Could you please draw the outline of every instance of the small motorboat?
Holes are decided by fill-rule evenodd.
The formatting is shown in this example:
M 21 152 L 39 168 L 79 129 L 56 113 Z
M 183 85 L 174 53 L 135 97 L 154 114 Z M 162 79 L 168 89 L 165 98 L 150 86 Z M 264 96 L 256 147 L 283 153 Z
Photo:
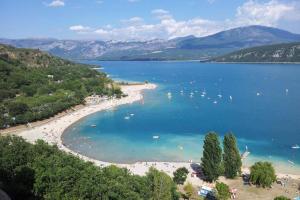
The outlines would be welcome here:
M 153 138 L 154 139 L 159 139 L 159 136 L 158 135 L 154 135 Z
M 96 125 L 94 124 L 92 124 L 91 127 L 96 127 Z
M 125 116 L 124 118 L 125 120 L 129 120 L 131 118 L 129 116 Z
M 295 164 L 293 161 L 289 160 L 288 161 L 289 163 L 293 165 Z
M 296 145 L 294 145 L 290 148 L 295 149 L 300 149 L 300 147 L 297 143 Z

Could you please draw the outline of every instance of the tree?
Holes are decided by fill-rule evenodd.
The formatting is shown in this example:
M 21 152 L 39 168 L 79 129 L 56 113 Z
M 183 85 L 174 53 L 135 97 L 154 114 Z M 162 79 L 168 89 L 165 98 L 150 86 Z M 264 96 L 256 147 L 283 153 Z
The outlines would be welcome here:
M 9 113 L 14 116 L 20 114 L 24 114 L 28 109 L 28 108 L 27 104 L 20 102 L 10 102 L 7 107 L 8 107 Z
M 277 196 L 279 197 L 275 197 L 274 200 L 292 200 L 290 198 L 283 196 Z
M 213 132 L 209 132 L 205 137 L 203 149 L 203 156 L 201 160 L 202 162 L 201 164 L 203 172 L 207 181 L 211 182 L 217 180 L 220 174 L 220 170 L 222 158 L 222 151 L 220 145 L 219 139 L 217 134 Z
M 174 175 L 173 180 L 176 184 L 184 184 L 185 181 L 189 172 L 187 168 L 183 167 L 179 168 L 172 174 Z
M 223 146 L 224 154 L 223 153 L 224 170 L 225 176 L 228 178 L 233 178 L 237 176 L 241 171 L 241 169 L 242 163 L 241 158 L 237 145 L 235 136 L 231 133 L 228 134 L 224 136 Z
M 224 183 L 220 182 L 218 182 L 216 183 L 217 199 L 220 200 L 226 200 L 230 198 L 230 195 L 229 186 Z
M 42 141 L 38 141 L 34 145 L 27 142 L 23 139 L 19 137 L 10 137 L 4 136 L 0 138 L 0 187 L 13 199 L 19 200 L 34 199 L 43 199 L 47 200 L 58 199 L 66 200 L 73 199 L 101 199 L 110 200 L 125 199 L 138 200 L 143 199 L 160 200 L 178 200 L 179 196 L 174 183 L 169 175 L 154 169 L 150 169 L 149 173 L 145 176 L 132 175 L 126 168 L 119 168 L 115 166 L 110 166 L 101 168 L 96 166 L 92 163 L 83 161 L 76 157 L 61 151 L 55 146 L 51 146 Z
M 271 163 L 267 162 L 256 162 L 250 169 L 250 181 L 254 184 L 264 187 L 270 187 L 272 184 L 276 179 L 275 171 L 274 168 Z
M 195 191 L 193 185 L 191 183 L 187 183 L 184 187 L 185 188 L 183 188 L 185 192 L 185 196 L 189 199 L 194 195 Z
M 175 184 L 174 183 L 172 180 L 166 173 L 158 171 L 158 170 L 152 167 L 151 167 L 146 175 L 148 180 L 148 186 L 150 189 L 152 194 L 151 195 L 153 200 L 165 200 L 176 199 L 176 192 L 174 195 L 174 191 L 173 189 Z

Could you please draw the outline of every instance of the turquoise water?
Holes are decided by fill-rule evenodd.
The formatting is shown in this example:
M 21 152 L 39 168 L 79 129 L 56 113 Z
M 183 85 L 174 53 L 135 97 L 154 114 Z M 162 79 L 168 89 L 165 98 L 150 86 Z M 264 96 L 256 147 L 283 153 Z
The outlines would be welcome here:
M 292 149 L 291 145 L 300 144 L 300 65 L 236 64 L 210 64 L 194 62 L 107 62 L 89 61 L 88 63 L 101 65 L 112 78 L 120 80 L 144 81 L 146 80 L 158 84 L 158 89 L 144 92 L 145 96 L 144 102 L 139 102 L 129 105 L 124 105 L 112 110 L 96 113 L 87 117 L 72 125 L 63 136 L 64 143 L 74 150 L 94 158 L 106 161 L 121 163 L 132 163 L 138 161 L 186 161 L 190 160 L 199 161 L 202 154 L 203 136 L 210 130 L 216 131 L 221 137 L 230 130 L 237 136 L 240 150 L 244 151 L 246 144 L 251 152 L 248 159 L 250 163 L 260 159 L 272 160 L 275 164 L 297 170 L 296 166 L 300 164 L 300 150 Z M 160 139 L 153 139 L 153 135 L 159 135 Z M 123 119 L 131 114 L 135 114 L 129 119 Z M 172 93 L 172 98 L 168 98 L 167 92 Z M 204 90 L 206 93 L 205 97 L 200 96 Z M 97 127 L 92 129 L 91 125 L 96 123 Z M 295 166 L 289 164 L 288 160 L 294 162 Z

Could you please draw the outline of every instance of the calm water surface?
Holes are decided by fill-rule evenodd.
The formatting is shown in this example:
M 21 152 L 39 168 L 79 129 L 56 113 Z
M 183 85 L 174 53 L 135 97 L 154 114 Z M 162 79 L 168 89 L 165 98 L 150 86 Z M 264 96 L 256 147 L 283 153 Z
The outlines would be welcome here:
M 272 161 L 277 167 L 289 172 L 300 173 L 299 167 L 300 163 L 300 150 L 290 148 L 296 144 L 300 144 L 300 65 L 236 64 L 207 64 L 195 62 L 110 62 L 88 61 L 90 63 L 103 66 L 105 71 L 114 79 L 120 80 L 143 81 L 147 80 L 159 85 L 156 90 L 144 92 L 144 101 L 122 106 L 112 110 L 96 113 L 81 120 L 69 127 L 63 136 L 64 143 L 74 150 L 94 158 L 106 161 L 122 163 L 132 163 L 138 161 L 185 161 L 192 160 L 199 161 L 202 154 L 203 136 L 210 130 L 216 131 L 222 138 L 225 133 L 231 131 L 238 137 L 239 147 L 242 152 L 247 144 L 251 154 L 246 160 L 249 164 L 261 159 Z M 92 128 L 90 124 L 96 124 L 97 128 Z M 153 136 L 159 136 L 159 139 L 153 139 Z M 290 164 L 288 160 L 293 161 L 295 165 Z M 171 93 L 171 99 L 166 93 Z

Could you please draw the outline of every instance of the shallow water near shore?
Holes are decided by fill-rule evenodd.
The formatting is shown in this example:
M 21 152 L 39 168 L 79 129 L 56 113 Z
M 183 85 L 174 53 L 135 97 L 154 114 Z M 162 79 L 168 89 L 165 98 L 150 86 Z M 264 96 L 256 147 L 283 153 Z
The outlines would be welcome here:
M 139 161 L 200 161 L 204 136 L 208 131 L 215 130 L 222 138 L 225 133 L 231 131 L 237 136 L 240 150 L 244 151 L 246 145 L 251 153 L 245 162 L 249 164 L 259 160 L 271 160 L 280 171 L 288 173 L 300 174 L 300 149 L 291 149 L 293 145 L 300 144 L 300 65 L 266 64 L 222 64 L 190 62 L 113 62 L 83 61 L 93 64 L 101 65 L 111 78 L 118 80 L 143 81 L 147 80 L 158 85 L 158 89 L 144 92 L 144 100 L 110 110 L 93 114 L 82 119 L 68 128 L 62 136 L 64 144 L 73 150 L 93 158 L 105 161 L 120 163 L 133 163 Z M 153 136 L 160 136 L 154 140 Z

